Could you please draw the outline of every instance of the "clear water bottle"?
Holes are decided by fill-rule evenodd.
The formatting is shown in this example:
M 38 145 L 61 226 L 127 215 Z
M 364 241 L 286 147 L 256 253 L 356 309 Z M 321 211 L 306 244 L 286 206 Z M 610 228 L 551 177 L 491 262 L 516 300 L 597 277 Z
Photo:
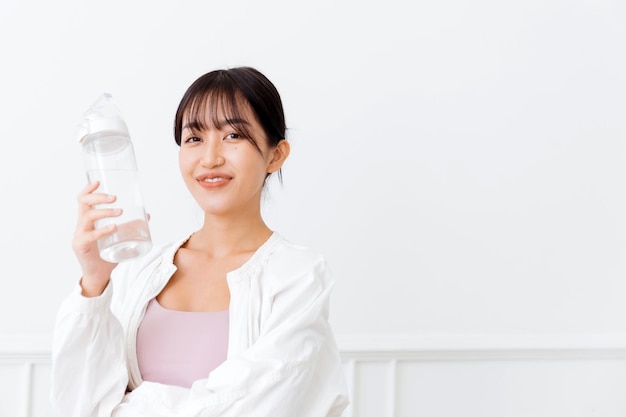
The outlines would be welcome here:
M 122 216 L 107 218 L 97 221 L 95 227 L 100 228 L 113 224 L 117 225 L 117 232 L 97 241 L 101 259 L 116 263 L 139 257 L 151 249 L 152 243 L 142 196 L 134 151 L 127 126 L 118 108 L 113 101 L 110 94 L 104 93 L 84 114 L 79 127 L 79 135 L 88 182 L 100 181 L 100 187 L 95 191 L 117 196 L 116 201 L 112 204 L 102 204 L 96 208 L 122 208 Z

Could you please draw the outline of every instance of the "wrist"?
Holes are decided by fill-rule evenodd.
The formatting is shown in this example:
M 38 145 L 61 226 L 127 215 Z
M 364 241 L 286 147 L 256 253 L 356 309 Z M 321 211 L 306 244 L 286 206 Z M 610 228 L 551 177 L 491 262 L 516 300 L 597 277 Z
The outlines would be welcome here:
M 80 278 L 81 294 L 86 297 L 96 297 L 102 295 L 108 284 L 109 281 L 108 277 L 106 280 L 94 280 L 87 278 L 84 276 Z

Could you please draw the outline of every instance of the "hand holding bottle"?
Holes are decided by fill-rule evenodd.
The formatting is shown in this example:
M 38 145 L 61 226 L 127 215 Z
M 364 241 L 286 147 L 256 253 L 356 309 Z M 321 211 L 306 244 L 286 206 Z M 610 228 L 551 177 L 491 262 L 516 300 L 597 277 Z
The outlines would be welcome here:
M 104 260 L 115 263 L 133 259 L 142 256 L 150 250 L 152 245 L 147 218 L 143 202 L 138 171 L 133 148 L 127 126 L 110 94 L 105 93 L 84 113 L 79 128 L 78 136 L 81 144 L 87 177 L 90 183 L 98 182 L 100 186 L 97 192 L 116 196 L 115 205 L 110 205 L 111 201 L 98 200 L 95 204 L 100 208 L 119 208 L 124 210 L 116 217 L 107 216 L 97 219 L 94 227 L 109 230 L 115 224 L 115 232 L 105 234 L 97 243 L 100 255 Z
M 102 193 L 93 192 L 99 187 L 99 182 L 94 182 L 87 185 L 78 195 L 78 219 L 72 242 L 72 247 L 82 270 L 81 284 L 83 291 L 83 295 L 91 297 L 100 295 L 108 284 L 111 273 L 117 264 L 105 261 L 100 257 L 97 241 L 113 234 L 116 230 L 117 226 L 113 223 L 98 229 L 94 228 L 97 220 L 116 217 L 121 214 L 121 210 L 114 208 L 95 208 L 102 204 L 109 204 L 115 202 L 115 197 Z

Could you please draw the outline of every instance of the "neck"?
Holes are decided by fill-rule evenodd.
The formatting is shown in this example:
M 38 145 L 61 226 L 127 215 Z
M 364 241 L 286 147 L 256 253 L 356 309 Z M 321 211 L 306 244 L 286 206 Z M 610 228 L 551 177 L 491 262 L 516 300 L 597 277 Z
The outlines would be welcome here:
M 245 220 L 237 219 L 231 219 L 220 217 L 205 215 L 204 223 L 201 229 L 194 233 L 187 243 L 186 248 L 199 250 L 213 257 L 218 258 L 240 253 L 255 251 L 271 236 L 272 232 L 260 216 L 256 217 L 246 217 Z

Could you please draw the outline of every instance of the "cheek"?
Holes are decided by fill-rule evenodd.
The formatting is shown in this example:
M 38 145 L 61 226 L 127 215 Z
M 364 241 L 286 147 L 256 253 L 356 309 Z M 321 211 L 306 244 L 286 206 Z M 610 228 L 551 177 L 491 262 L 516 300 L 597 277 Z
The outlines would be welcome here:
M 181 154 L 178 161 L 179 167 L 179 171 L 180 175 L 185 183 L 188 184 L 193 181 L 194 167 L 193 159 L 188 155 Z
M 179 152 L 179 156 L 178 160 L 179 164 L 179 169 L 183 172 L 184 172 L 189 169 L 189 168 L 191 164 L 191 156 L 184 152 Z
M 263 156 L 259 155 L 252 165 L 251 163 L 251 168 L 253 169 L 261 175 L 262 174 L 264 176 L 268 168 L 268 162 Z

